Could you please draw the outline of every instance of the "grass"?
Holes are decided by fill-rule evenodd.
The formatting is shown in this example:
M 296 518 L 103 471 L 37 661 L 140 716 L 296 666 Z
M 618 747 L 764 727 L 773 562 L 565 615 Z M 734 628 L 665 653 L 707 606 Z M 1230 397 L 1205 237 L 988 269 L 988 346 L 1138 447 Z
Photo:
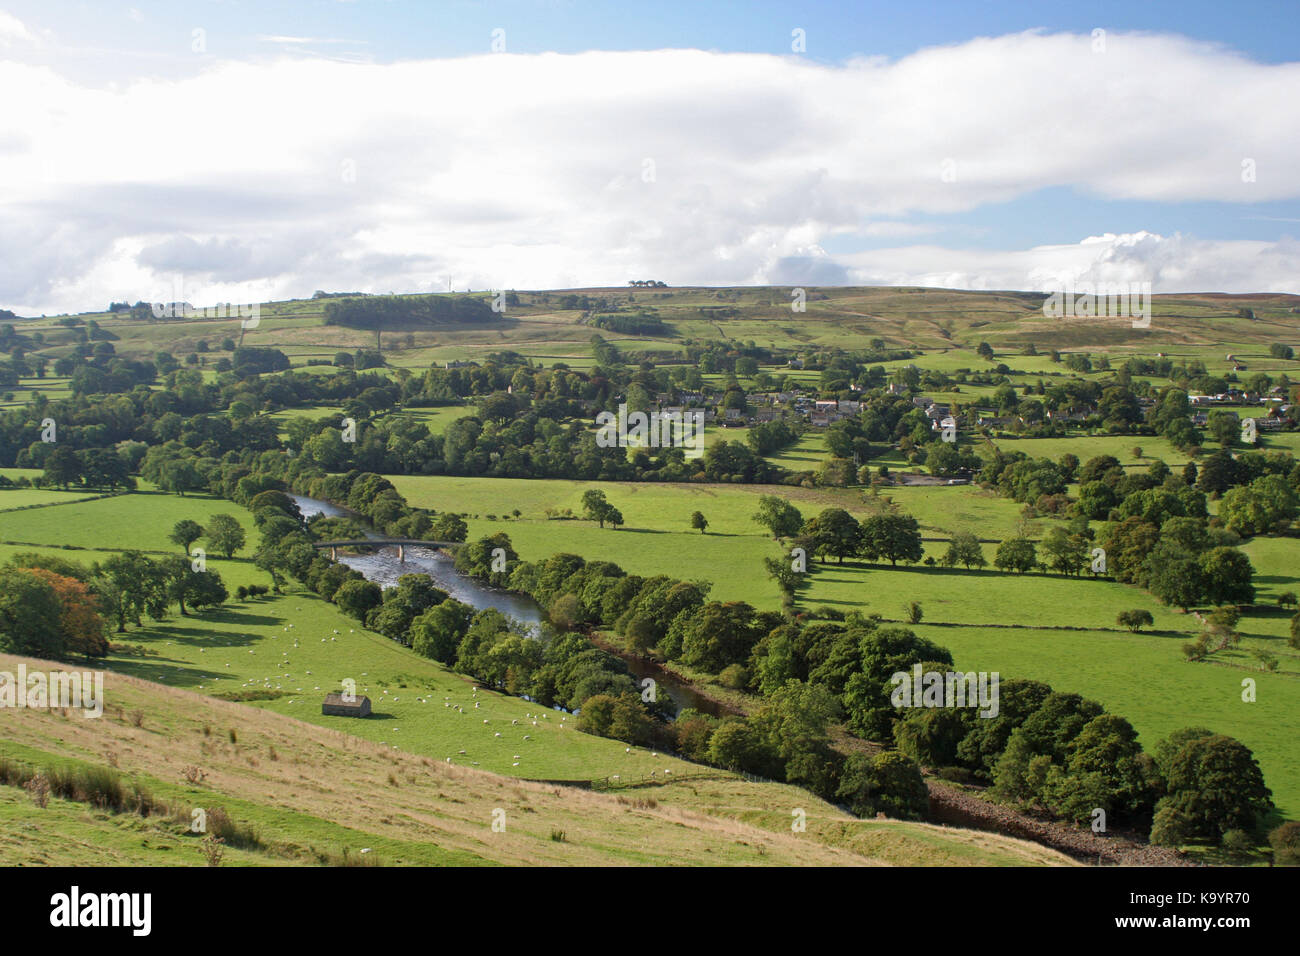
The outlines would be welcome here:
M 1300 655 L 1286 646 L 1283 636 L 1288 615 L 1262 609 L 1243 618 L 1241 646 L 1198 664 L 1185 662 L 1180 648 L 1200 628 L 1195 620 L 1164 607 L 1139 589 L 1107 581 L 1034 574 L 1020 576 L 993 571 L 945 573 L 924 568 L 892 569 L 853 564 L 819 569 L 802 597 L 804 605 L 877 613 L 894 620 L 904 619 L 903 603 L 914 599 L 922 605 L 924 619 L 914 630 L 952 651 L 957 666 L 966 671 L 999 671 L 1003 678 L 1041 679 L 1059 690 L 1084 694 L 1131 721 L 1147 749 L 1176 729 L 1201 725 L 1241 740 L 1254 751 L 1283 816 L 1300 813 L 1300 755 L 1293 744 L 1300 734 Z M 1134 607 L 1151 610 L 1156 623 L 1150 631 L 1133 635 L 1116 627 L 1115 614 Z M 1249 651 L 1256 648 L 1269 650 L 1281 660 L 1278 673 L 1263 673 Z M 1252 558 L 1294 543 L 1261 541 L 1251 545 Z M 1242 679 L 1256 681 L 1256 701 L 1242 701 Z M 1277 573 L 1270 587 L 1293 590 L 1295 577 Z
M 751 783 L 721 771 L 644 790 L 608 794 L 530 783 L 390 749 L 349 735 L 346 728 L 328 728 L 111 673 L 106 680 L 104 718 L 87 720 L 75 712 L 19 710 L 7 722 L 0 757 L 34 766 L 57 763 L 102 768 L 111 761 L 116 773 L 179 809 L 221 807 L 234 825 L 256 836 L 257 849 L 227 850 L 226 864 L 308 864 L 372 858 L 390 865 L 865 865 L 889 863 L 920 865 L 1038 865 L 1068 863 L 1061 855 L 1019 840 L 920 824 L 858 820 L 792 786 Z M 10 861 L 51 865 L 200 865 L 197 836 L 186 833 L 183 820 L 94 812 L 79 804 L 54 799 L 42 810 L 15 787 L 0 787 L 0 844 Z M 788 823 L 796 806 L 807 812 L 808 832 L 793 834 Z M 177 772 L 189 764 L 203 768 L 202 782 L 189 784 Z M 15 670 L 20 659 L 0 654 L 0 669 Z M 141 712 L 139 727 L 128 715 Z

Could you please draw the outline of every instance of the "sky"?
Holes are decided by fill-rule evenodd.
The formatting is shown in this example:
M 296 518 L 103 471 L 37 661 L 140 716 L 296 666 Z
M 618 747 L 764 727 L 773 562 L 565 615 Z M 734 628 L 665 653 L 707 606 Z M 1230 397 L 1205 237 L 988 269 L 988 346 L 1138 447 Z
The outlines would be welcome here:
M 0 306 L 25 315 L 103 309 L 111 301 L 257 302 L 329 291 L 400 292 L 602 286 L 654 278 L 675 285 L 895 285 L 1050 291 L 1083 283 L 1151 282 L 1153 292 L 1300 292 L 1300 3 L 857 2 L 603 3 L 570 0 L 69 2 L 0 0 Z

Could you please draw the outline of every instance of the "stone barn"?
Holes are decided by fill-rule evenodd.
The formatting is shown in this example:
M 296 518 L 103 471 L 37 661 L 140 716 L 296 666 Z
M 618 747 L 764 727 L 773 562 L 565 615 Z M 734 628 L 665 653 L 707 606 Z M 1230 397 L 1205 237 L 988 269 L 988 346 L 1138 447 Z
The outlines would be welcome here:
M 361 717 L 369 716 L 371 712 L 371 703 L 368 697 L 359 694 L 349 701 L 341 692 L 334 692 L 327 695 L 322 706 L 322 715 Z

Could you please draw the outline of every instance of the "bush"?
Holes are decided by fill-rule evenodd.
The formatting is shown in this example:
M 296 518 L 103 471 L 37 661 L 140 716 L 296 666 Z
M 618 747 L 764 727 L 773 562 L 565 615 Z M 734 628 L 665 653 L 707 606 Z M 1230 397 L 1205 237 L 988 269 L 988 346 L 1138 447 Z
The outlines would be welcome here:
M 1139 631 L 1144 626 L 1150 626 L 1155 622 L 1150 612 L 1144 609 L 1135 609 L 1122 612 L 1117 616 L 1117 623 L 1135 633 Z
M 1274 829 L 1269 835 L 1269 842 L 1273 850 L 1275 864 L 1283 866 L 1300 866 L 1300 822 L 1294 821 L 1289 821 Z
M 1223 848 L 1236 855 L 1246 855 L 1251 853 L 1254 849 L 1255 842 L 1245 830 L 1239 829 L 1233 829 L 1225 832 L 1222 837 L 1221 842 Z
M 1150 843 L 1158 845 L 1177 847 L 1186 843 L 1191 839 L 1193 827 L 1189 817 L 1174 807 L 1166 805 L 1158 808 L 1154 816 L 1150 837 Z
M 733 663 L 722 670 L 719 676 L 719 682 L 725 687 L 735 690 L 743 690 L 749 685 L 749 674 L 747 669 L 739 663 Z
M 845 762 L 837 795 L 857 816 L 870 816 L 880 813 L 899 819 L 922 819 L 928 814 L 928 791 L 917 764 L 899 752 L 886 751 L 875 755 L 851 754 Z

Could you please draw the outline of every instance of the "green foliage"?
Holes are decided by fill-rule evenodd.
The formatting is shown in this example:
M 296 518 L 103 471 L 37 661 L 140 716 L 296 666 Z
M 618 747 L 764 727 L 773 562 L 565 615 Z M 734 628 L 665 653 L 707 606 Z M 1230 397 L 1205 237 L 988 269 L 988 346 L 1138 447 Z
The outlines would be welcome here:
M 928 792 L 917 763 L 897 751 L 886 751 L 872 756 L 854 753 L 845 760 L 837 795 L 856 815 L 866 817 L 881 814 L 900 819 L 922 819 L 928 814 Z

